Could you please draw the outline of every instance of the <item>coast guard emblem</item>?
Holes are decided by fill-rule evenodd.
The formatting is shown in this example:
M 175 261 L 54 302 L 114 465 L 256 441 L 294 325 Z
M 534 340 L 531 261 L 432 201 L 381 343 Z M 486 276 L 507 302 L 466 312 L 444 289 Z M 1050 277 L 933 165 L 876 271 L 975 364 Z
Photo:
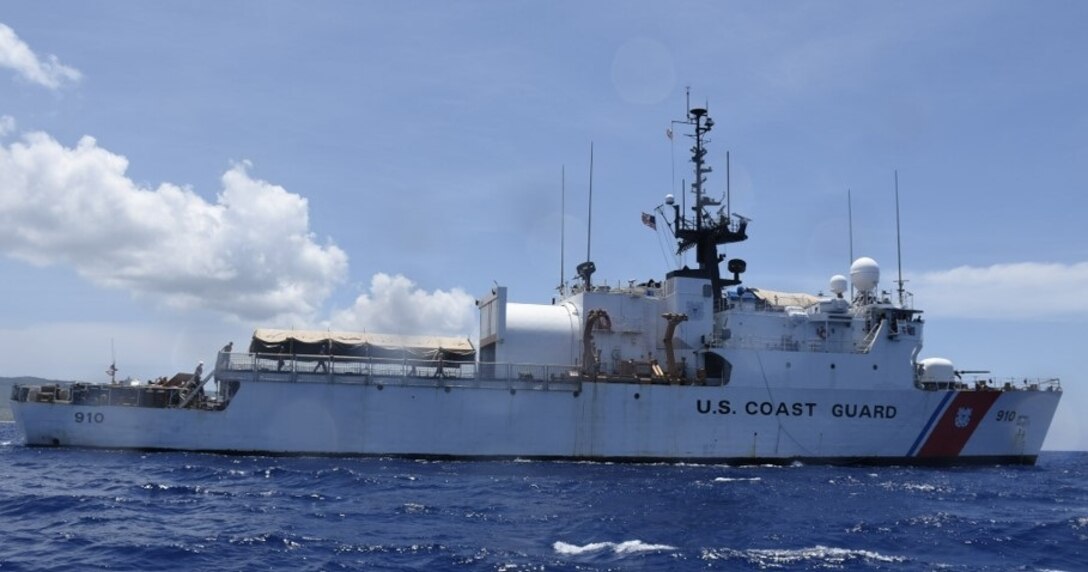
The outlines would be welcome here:
M 968 426 L 970 422 L 972 413 L 972 409 L 968 407 L 962 407 L 958 409 L 954 422 L 955 427 L 962 429 Z

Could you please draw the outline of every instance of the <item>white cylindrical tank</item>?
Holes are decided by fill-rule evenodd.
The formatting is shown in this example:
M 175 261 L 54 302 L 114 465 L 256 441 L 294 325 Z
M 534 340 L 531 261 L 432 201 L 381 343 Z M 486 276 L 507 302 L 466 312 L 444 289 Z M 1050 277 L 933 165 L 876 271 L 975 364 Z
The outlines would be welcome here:
M 879 281 L 880 273 L 879 266 L 874 259 L 867 257 L 861 257 L 854 261 L 851 266 L 850 271 L 851 282 L 858 291 L 865 292 L 871 292 L 875 290 Z
M 506 307 L 506 324 L 505 337 L 499 345 L 496 360 L 500 362 L 543 365 L 573 365 L 579 354 L 580 334 L 578 317 L 572 314 L 571 309 L 568 305 L 547 305 L 508 303 Z
M 936 357 L 934 358 L 927 358 L 920 361 L 921 369 L 921 382 L 946 383 L 955 382 L 955 369 L 953 364 L 950 360 L 943 358 Z

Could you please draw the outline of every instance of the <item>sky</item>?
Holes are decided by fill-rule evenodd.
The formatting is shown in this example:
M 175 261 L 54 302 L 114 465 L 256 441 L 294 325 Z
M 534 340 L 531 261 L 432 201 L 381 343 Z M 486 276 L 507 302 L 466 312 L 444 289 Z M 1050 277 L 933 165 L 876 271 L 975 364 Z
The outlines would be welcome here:
M 730 153 L 730 209 L 751 219 L 748 242 L 731 246 L 727 255 L 747 260 L 746 285 L 787 291 L 826 292 L 829 276 L 849 273 L 851 210 L 854 254 L 881 262 L 883 289 L 893 290 L 896 271 L 895 172 L 899 180 L 903 279 L 927 322 L 924 357 L 948 357 L 961 369 L 991 370 L 996 377 L 1061 378 L 1065 392 L 1045 448 L 1088 450 L 1083 323 L 1088 319 L 1088 59 L 1088 4 L 1081 2 L 858 2 L 833 2 L 274 2 L 8 2 L 0 13 L 0 375 L 100 380 L 114 358 L 121 375 L 144 378 L 188 371 L 230 340 L 245 346 L 254 327 L 358 329 L 397 333 L 473 334 L 478 329 L 474 300 L 501 283 L 515 302 L 547 303 L 586 255 L 590 146 L 594 154 L 591 256 L 598 269 L 595 280 L 618 284 L 661 277 L 678 264 L 668 237 L 639 221 L 690 180 L 686 139 L 665 137 L 671 121 L 684 119 L 686 93 L 713 116 L 708 189 L 725 194 L 725 151 Z

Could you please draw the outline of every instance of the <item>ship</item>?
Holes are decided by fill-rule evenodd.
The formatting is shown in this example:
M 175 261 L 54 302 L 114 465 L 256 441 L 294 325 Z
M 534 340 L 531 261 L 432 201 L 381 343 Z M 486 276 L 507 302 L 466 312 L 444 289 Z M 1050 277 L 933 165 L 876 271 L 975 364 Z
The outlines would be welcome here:
M 497 285 L 478 300 L 479 336 L 475 343 L 467 337 L 386 335 L 377 333 L 257 329 L 245 349 L 223 348 L 205 376 L 204 368 L 147 383 L 25 383 L 12 388 L 11 407 L 27 446 L 196 451 L 241 454 L 344 455 L 458 459 L 510 459 L 722 463 L 840 463 L 934 465 L 1035 463 L 1063 392 L 1058 379 L 1005 379 L 958 370 L 948 358 L 920 358 L 925 320 L 899 285 L 898 298 L 880 290 L 880 266 L 867 256 L 852 261 L 848 276 L 833 275 L 826 294 L 780 292 L 743 284 L 747 261 L 724 256 L 725 246 L 747 240 L 750 219 L 728 211 L 706 191 L 708 134 L 715 124 L 705 108 L 690 108 L 679 124 L 691 141 L 692 180 L 679 201 L 671 195 L 642 221 L 656 227 L 658 214 L 675 241 L 677 256 L 694 254 L 695 264 L 670 270 L 663 278 L 612 286 L 593 282 L 594 262 L 578 263 L 576 277 L 547 304 L 509 302 L 506 287 Z

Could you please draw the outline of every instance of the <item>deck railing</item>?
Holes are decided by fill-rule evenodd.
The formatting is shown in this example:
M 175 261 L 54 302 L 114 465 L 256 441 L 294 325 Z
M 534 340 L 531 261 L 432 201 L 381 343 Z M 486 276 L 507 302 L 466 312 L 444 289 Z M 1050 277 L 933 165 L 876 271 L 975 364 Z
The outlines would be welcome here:
M 580 368 L 569 365 L 505 363 L 489 362 L 464 362 L 410 358 L 390 358 L 312 355 L 254 354 L 233 353 L 218 355 L 217 374 L 221 377 L 229 377 L 233 373 L 253 373 L 253 379 L 283 380 L 285 373 L 289 379 L 312 380 L 316 377 L 408 378 L 447 381 L 465 380 L 470 381 L 573 382 L 580 381 Z

